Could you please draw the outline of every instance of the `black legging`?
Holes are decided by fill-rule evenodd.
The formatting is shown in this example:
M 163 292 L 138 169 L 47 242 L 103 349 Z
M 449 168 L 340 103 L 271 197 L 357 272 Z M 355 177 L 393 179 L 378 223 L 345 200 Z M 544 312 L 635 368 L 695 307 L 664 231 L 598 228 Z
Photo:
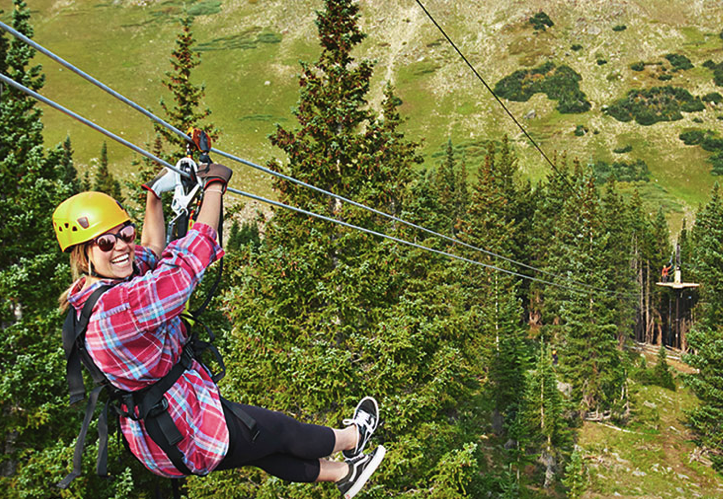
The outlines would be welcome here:
M 255 420 L 259 432 L 255 441 L 251 442 L 249 429 L 224 405 L 223 410 L 229 430 L 229 448 L 226 456 L 215 470 L 220 470 L 238 468 L 244 466 L 254 466 L 262 469 L 272 475 L 291 482 L 313 482 L 318 478 L 320 469 L 319 459 L 331 455 L 335 442 L 335 437 L 332 429 L 327 427 L 302 423 L 284 414 L 258 407 L 234 403 Z

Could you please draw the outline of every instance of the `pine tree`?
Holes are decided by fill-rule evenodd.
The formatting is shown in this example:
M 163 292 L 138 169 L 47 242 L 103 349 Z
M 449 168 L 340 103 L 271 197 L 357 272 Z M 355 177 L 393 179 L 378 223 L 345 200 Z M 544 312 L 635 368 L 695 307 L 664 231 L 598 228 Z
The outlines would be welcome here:
M 489 301 L 483 306 L 483 319 L 481 332 L 494 345 L 489 364 L 489 391 L 495 402 L 495 411 L 502 417 L 502 421 L 509 425 L 514 419 L 520 407 L 525 384 L 525 373 L 529 366 L 530 355 L 526 341 L 526 330 L 521 323 L 522 311 L 515 293 L 511 277 L 495 275 L 491 281 Z
M 617 329 L 605 292 L 589 288 L 581 291 L 579 283 L 576 290 L 550 286 L 547 291 L 547 300 L 553 302 L 553 309 L 558 311 L 561 327 L 560 336 L 555 340 L 561 342 L 560 366 L 566 378 L 573 385 L 573 397 L 582 413 L 590 411 L 599 413 L 624 405 L 627 401 L 625 394 L 625 372 L 617 347 Z M 579 282 L 602 290 L 610 289 L 606 252 L 609 236 L 600 220 L 601 206 L 592 175 L 584 173 L 578 165 L 575 195 L 570 197 L 564 205 L 562 215 L 552 240 L 550 262 L 550 268 L 555 275 L 569 277 Z M 557 279 L 561 285 L 570 286 L 569 281 Z
M 93 190 L 105 193 L 122 203 L 124 202 L 121 189 L 120 183 L 112 174 L 109 170 L 108 165 L 107 144 L 103 141 L 100 158 L 94 180 L 93 185 Z
M 629 243 L 631 236 L 631 228 L 629 211 L 617 189 L 615 182 L 610 182 L 607 186 L 601 205 L 602 230 L 607 233 L 607 245 L 602 256 L 606 259 L 603 265 L 606 270 L 606 284 L 611 293 L 600 297 L 606 300 L 605 306 L 610 310 L 611 318 L 617 327 L 617 341 L 621 349 L 632 331 L 635 317 L 635 293 L 637 292 L 634 273 L 631 264 L 634 258 Z
M 570 499 L 580 499 L 586 490 L 588 481 L 586 475 L 585 465 L 582 456 L 582 449 L 576 446 L 574 451 L 571 456 L 570 461 L 566 468 L 566 476 L 562 482 L 568 489 L 568 493 L 567 497 Z
M 721 244 L 723 240 L 723 202 L 719 186 L 716 182 L 712 190 L 710 200 L 703 208 L 698 211 L 692 233 L 694 246 L 691 265 L 695 270 L 695 278 L 701 282 L 701 322 L 706 326 L 714 328 L 723 323 L 723 250 Z
M 558 380 L 554 369 L 551 348 L 542 341 L 533 368 L 526 372 L 520 404 L 520 409 L 512 426 L 512 434 L 519 444 L 516 466 L 521 467 L 534 459 L 545 464 L 545 479 L 543 484 L 545 488 L 551 487 L 556 479 L 556 469 L 562 460 L 563 448 L 567 443 L 566 423 L 563 417 L 563 403 L 562 396 L 558 389 Z
M 193 17 L 187 14 L 180 19 L 181 31 L 177 36 L 176 47 L 172 52 L 171 64 L 172 70 L 167 72 L 163 84 L 171 93 L 173 101 L 172 105 L 161 99 L 160 104 L 166 115 L 166 121 L 181 131 L 185 132 L 192 127 L 203 128 L 213 141 L 218 137 L 219 131 L 213 125 L 206 122 L 212 111 L 208 108 L 200 109 L 202 100 L 205 94 L 205 86 L 192 84 L 192 71 L 201 64 L 200 53 L 193 49 L 196 42 L 192 31 Z M 186 141 L 160 125 L 154 124 L 157 133 L 161 135 L 166 143 L 162 151 L 158 151 L 158 156 L 173 163 L 180 157 L 184 156 L 186 152 Z
M 701 284 L 701 301 L 698 314 L 699 320 L 688 336 L 689 353 L 684 358 L 691 367 L 698 369 L 697 373 L 685 377 L 686 384 L 691 387 L 700 401 L 700 405 L 689 414 L 689 422 L 696 434 L 696 443 L 710 449 L 710 457 L 716 470 L 723 473 L 723 443 L 720 438 L 720 425 L 723 420 L 723 395 L 721 395 L 721 379 L 723 379 L 723 327 L 721 327 L 723 316 L 723 301 L 721 277 L 723 277 L 723 205 L 718 183 L 713 186 L 709 202 L 697 212 L 696 222 L 692 230 L 693 247 L 692 262 L 695 269 L 695 277 Z
M 548 177 L 532 194 L 527 200 L 529 206 L 532 210 L 532 224 L 528 231 L 529 235 L 525 249 L 526 257 L 524 261 L 529 264 L 547 271 L 552 271 L 550 259 L 553 255 L 553 239 L 563 213 L 563 207 L 567 199 L 574 194 L 570 190 L 570 181 L 571 177 L 566 158 L 562 157 L 559 161 L 556 157 L 552 160 L 557 164 L 557 168 Z M 539 283 L 533 282 L 529 284 L 529 300 L 526 306 L 532 322 L 552 324 L 558 312 L 555 308 L 557 301 L 545 299 L 545 286 Z
M 4 268 L 17 262 L 21 254 L 40 250 L 36 242 L 39 229 L 27 216 L 44 205 L 35 206 L 29 205 L 27 197 L 18 196 L 18 192 L 29 186 L 29 182 L 37 175 L 48 176 L 47 165 L 43 163 L 42 113 L 35 100 L 13 87 L 5 87 L 0 99 L 0 176 L 3 180 L 0 186 L 0 209 L 3 214 L 0 225 L 0 265 Z M 29 66 L 35 51 L 21 40 L 14 38 L 0 47 L 6 53 L 0 53 L 7 76 L 36 91 L 42 88 L 45 79 L 40 66 Z M 12 27 L 32 39 L 33 31 L 29 22 L 30 12 L 23 0 L 14 0 L 14 9 L 12 13 Z
M 243 248 L 249 246 L 252 251 L 256 251 L 261 243 L 258 227 L 254 222 L 245 221 L 241 224 L 239 224 L 238 219 L 234 218 L 229 232 L 228 241 L 226 245 L 226 250 L 230 252 L 235 251 L 239 251 Z
M 475 333 L 464 324 L 459 288 L 446 261 L 428 252 L 412 250 L 322 221 L 279 210 L 264 228 L 264 242 L 245 268 L 238 268 L 226 298 L 234 326 L 226 362 L 229 372 L 226 393 L 270 408 L 297 413 L 301 418 L 337 424 L 362 394 L 375 393 L 386 408 L 385 441 L 393 443 L 404 458 L 376 479 L 403 488 L 426 487 L 443 456 L 460 447 L 456 426 L 449 414 L 461 413 L 469 404 L 480 369 L 479 357 L 467 348 Z M 412 166 L 419 161 L 416 144 L 402 135 L 398 99 L 388 85 L 379 113 L 366 103 L 373 68 L 369 60 L 355 60 L 352 52 L 365 37 L 358 27 L 359 6 L 350 0 L 326 0 L 317 20 L 322 52 L 315 63 L 302 64 L 296 127 L 279 126 L 270 139 L 285 155 L 285 161 L 273 161 L 270 166 L 292 176 L 392 214 L 407 214 L 406 186 L 413 180 Z M 415 237 L 397 224 L 284 181 L 275 184 L 282 202 L 381 231 Z M 260 478 L 253 484 L 239 482 L 237 492 L 248 495 L 288 496 L 277 481 Z
M 660 345 L 657 362 L 652 374 L 654 384 L 672 390 L 676 390 L 676 386 L 673 375 L 667 362 L 666 346 Z
M 514 220 L 512 216 L 510 207 L 512 191 L 510 187 L 513 181 L 508 158 L 503 155 L 499 159 L 493 142 L 490 142 L 485 160 L 479 167 L 477 175 L 477 182 L 473 185 L 466 217 L 460 224 L 460 238 L 468 243 L 505 256 L 512 255 L 512 241 L 514 237 Z
M 61 181 L 70 186 L 72 192 L 76 193 L 80 192 L 81 183 L 76 169 L 73 162 L 73 150 L 70 136 L 67 136 L 60 151 L 60 156 L 57 161 L 58 175 Z
M 438 169 L 436 182 L 439 191 L 438 196 L 443 214 L 447 221 L 444 233 L 449 235 L 453 234 L 458 214 L 458 210 L 456 205 L 458 198 L 457 188 L 458 186 L 458 181 L 456 177 L 456 163 L 454 155 L 454 151 L 451 139 L 449 139 L 445 147 L 445 156 Z

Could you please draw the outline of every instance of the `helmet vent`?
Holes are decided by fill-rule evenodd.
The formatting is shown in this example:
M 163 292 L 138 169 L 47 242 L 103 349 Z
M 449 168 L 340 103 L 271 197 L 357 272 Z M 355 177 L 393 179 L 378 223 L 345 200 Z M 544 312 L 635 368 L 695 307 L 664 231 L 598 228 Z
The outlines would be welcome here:
M 86 229 L 89 227 L 89 223 L 87 217 L 82 217 L 77 219 L 78 225 L 79 223 L 82 228 Z
M 78 230 L 77 226 L 73 226 L 72 229 L 73 232 L 77 232 Z

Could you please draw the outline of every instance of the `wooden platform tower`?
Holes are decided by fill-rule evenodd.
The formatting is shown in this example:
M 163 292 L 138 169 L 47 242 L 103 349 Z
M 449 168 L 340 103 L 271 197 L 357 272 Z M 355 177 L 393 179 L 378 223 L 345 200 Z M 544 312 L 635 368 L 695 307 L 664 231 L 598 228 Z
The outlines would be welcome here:
M 676 247 L 675 267 L 672 280 L 666 280 L 664 275 L 662 282 L 657 282 L 656 284 L 668 290 L 669 306 L 667 326 L 668 334 L 662 338 L 663 343 L 678 349 L 684 352 L 687 350 L 687 344 L 686 335 L 690 327 L 692 320 L 692 311 L 693 307 L 697 301 L 697 289 L 701 284 L 689 282 L 683 282 L 682 277 L 680 259 L 680 247 L 678 243 Z

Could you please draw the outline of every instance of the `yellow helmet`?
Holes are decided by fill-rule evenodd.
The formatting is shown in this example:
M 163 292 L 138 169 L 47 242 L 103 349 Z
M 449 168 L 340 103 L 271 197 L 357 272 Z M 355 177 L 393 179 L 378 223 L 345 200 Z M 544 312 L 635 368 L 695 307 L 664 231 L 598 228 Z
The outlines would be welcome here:
M 115 227 L 130 220 L 129 216 L 122 206 L 109 195 L 99 192 L 84 192 L 75 195 L 62 202 L 53 213 L 52 219 L 54 228 L 61 250 L 66 251 L 75 245 L 87 242 Z

